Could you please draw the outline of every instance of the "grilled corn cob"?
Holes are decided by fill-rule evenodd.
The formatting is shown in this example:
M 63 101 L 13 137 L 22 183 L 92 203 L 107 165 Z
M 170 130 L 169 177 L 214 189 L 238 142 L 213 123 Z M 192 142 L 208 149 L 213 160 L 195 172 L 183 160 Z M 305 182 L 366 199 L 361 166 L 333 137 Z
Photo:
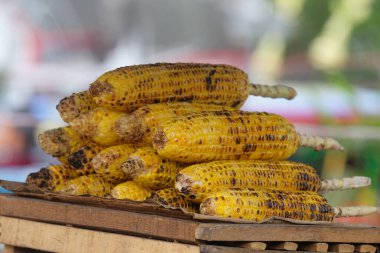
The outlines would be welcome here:
M 152 192 L 148 189 L 133 181 L 128 181 L 115 186 L 111 191 L 111 195 L 113 198 L 120 199 L 127 199 L 137 201 L 143 201 L 150 197 Z
M 115 131 L 120 137 L 125 139 L 130 143 L 135 143 L 137 142 L 151 145 L 152 141 L 152 136 L 158 123 L 180 116 L 185 116 L 193 113 L 205 111 L 230 110 L 237 110 L 231 107 L 208 104 L 203 104 L 180 102 L 178 103 L 174 103 L 152 104 L 143 106 L 132 113 L 128 115 L 124 115 L 116 122 Z
M 44 152 L 55 157 L 66 157 L 81 147 L 85 145 L 85 141 L 71 126 L 66 126 L 45 131 L 38 135 L 38 141 L 39 145 Z
M 183 162 L 196 163 L 215 160 L 243 160 L 247 159 L 254 160 L 284 160 L 291 156 L 297 149 L 300 143 L 301 137 L 295 130 L 293 125 L 284 118 L 276 114 L 243 112 L 239 111 L 210 111 L 176 118 L 159 124 L 153 136 L 153 145 L 161 156 L 176 161 Z M 328 143 L 324 143 L 324 149 L 335 149 L 337 146 L 329 146 Z
M 170 161 L 169 159 L 161 158 L 153 148 L 148 147 L 136 149 L 138 150 L 129 156 L 128 160 L 123 163 L 121 167 L 125 174 L 130 175 L 133 179 L 133 180 L 142 185 L 151 189 L 156 190 L 174 187 L 175 178 L 178 172 L 183 168 L 183 164 L 176 162 Z
M 104 146 L 110 146 L 124 143 L 128 143 L 125 139 L 120 137 L 115 131 L 115 125 L 117 121 L 120 117 L 124 115 L 123 113 L 109 110 L 109 109 L 98 107 L 86 113 L 82 114 L 78 117 L 69 123 L 72 128 L 76 131 L 82 135 L 87 137 L 97 143 Z
M 233 160 L 215 161 L 207 163 L 196 164 L 188 167 L 180 171 L 176 179 L 175 187 L 182 195 L 186 195 L 195 202 L 201 202 L 208 194 L 228 188 L 259 188 L 288 191 L 319 191 L 321 184 L 320 179 L 316 171 L 310 166 L 300 163 L 285 161 L 280 161 L 276 162 L 266 161 L 244 160 L 240 161 Z
M 92 159 L 91 163 L 97 175 L 102 177 L 111 182 L 118 183 L 123 182 L 130 179 L 130 175 L 124 173 L 121 168 L 121 164 L 128 159 L 130 155 L 137 150 L 135 146 L 128 144 L 123 144 L 125 145 L 120 145 L 109 147 L 105 149 L 100 152 Z
M 74 178 L 78 176 L 77 172 L 72 168 L 66 165 L 51 165 L 45 168 L 41 168 L 38 172 L 31 173 L 27 176 L 26 183 L 29 184 L 37 185 L 36 186 L 45 190 L 52 191 L 59 191 L 65 184 L 67 180 Z
M 95 171 L 93 167 L 91 162 L 94 157 L 102 150 L 104 149 L 104 147 L 94 143 L 89 144 L 82 147 L 70 155 L 69 155 L 68 159 L 68 163 L 74 168 L 75 168 L 77 172 L 80 176 L 84 175 L 95 174 Z
M 166 188 L 168 189 L 159 190 L 153 193 L 152 198 L 153 201 L 162 206 L 166 208 L 175 209 L 180 209 L 185 211 L 195 213 L 193 212 L 198 212 L 199 208 L 198 205 L 189 201 L 183 196 L 178 193 L 174 188 Z
M 89 90 L 98 105 L 122 111 L 130 112 L 146 104 L 173 102 L 187 102 L 210 103 L 235 107 L 239 108 L 247 98 L 249 94 L 271 97 L 283 97 L 289 99 L 293 98 L 296 94 L 295 90 L 289 87 L 279 85 L 277 86 L 254 85 L 249 83 L 247 74 L 235 67 L 227 65 L 217 65 L 193 63 L 158 63 L 123 67 L 107 72 L 102 75 L 91 85 Z
M 81 114 L 85 113 L 97 107 L 97 105 L 88 91 L 83 91 L 78 93 L 74 93 L 71 95 L 62 99 L 56 107 L 56 108 L 60 115 L 63 121 L 67 122 L 68 123 L 75 119 L 76 118 Z
M 245 219 L 258 222 L 274 216 L 299 220 L 314 221 L 332 221 L 334 217 L 334 209 L 328 203 L 326 199 L 317 193 L 313 192 L 290 192 L 270 190 L 242 189 L 226 189 L 219 192 L 213 193 L 207 197 L 200 207 L 200 213 L 206 215 Z
M 90 175 L 82 176 L 81 176 L 77 178 L 73 179 L 67 181 L 65 187 L 60 191 L 67 193 L 75 195 L 90 195 L 102 197 L 110 193 L 112 186 L 111 184 L 104 179 L 97 175 L 93 174 Z

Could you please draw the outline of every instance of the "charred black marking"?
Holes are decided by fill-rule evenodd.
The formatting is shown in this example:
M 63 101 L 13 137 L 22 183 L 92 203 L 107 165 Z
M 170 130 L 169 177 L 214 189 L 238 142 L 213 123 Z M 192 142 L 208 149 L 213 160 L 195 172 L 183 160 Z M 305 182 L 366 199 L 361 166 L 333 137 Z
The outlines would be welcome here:
M 235 107 L 239 105 L 241 102 L 242 101 L 238 100 L 234 102 L 233 102 L 231 106 L 231 107 Z
M 253 144 L 245 144 L 243 151 L 244 152 L 250 152 L 253 146 Z
M 212 70 L 211 70 L 205 80 L 206 82 L 206 90 L 208 91 L 212 91 L 216 89 L 216 85 L 212 85 L 212 79 L 216 72 L 216 70 L 214 69 Z

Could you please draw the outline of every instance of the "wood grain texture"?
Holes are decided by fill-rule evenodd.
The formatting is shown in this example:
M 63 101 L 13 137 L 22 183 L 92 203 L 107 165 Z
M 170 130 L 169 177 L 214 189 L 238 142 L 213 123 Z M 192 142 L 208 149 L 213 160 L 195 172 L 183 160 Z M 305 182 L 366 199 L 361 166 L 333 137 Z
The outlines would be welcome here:
M 13 196 L 0 195 L 0 215 L 27 219 L 58 224 L 68 224 L 88 228 L 96 228 L 97 230 L 108 231 L 154 238 L 175 240 L 181 242 L 191 243 L 195 244 L 195 230 L 199 223 L 193 220 L 173 218 L 163 216 L 117 210 L 112 209 L 72 204 Z
M 58 225 L 54 225 L 40 222 L 31 221 L 20 219 L 0 216 L 1 230 L 0 242 L 14 246 L 25 247 L 55 252 L 98 253 L 110 252 L 139 253 L 143 253 L 147 252 L 154 253 L 168 252 L 189 253 L 194 253 L 199 252 L 199 246 L 157 240 L 97 231 Z
M 302 225 L 280 224 L 200 224 L 195 233 L 196 239 L 207 241 L 261 241 L 265 242 L 272 241 L 314 242 L 331 242 L 354 243 L 380 243 L 380 228 L 371 226 L 345 225 L 338 224 L 330 225 Z
M 299 249 L 304 250 L 316 252 L 327 252 L 328 250 L 329 245 L 326 243 L 304 243 L 306 244 L 301 244 L 299 245 Z

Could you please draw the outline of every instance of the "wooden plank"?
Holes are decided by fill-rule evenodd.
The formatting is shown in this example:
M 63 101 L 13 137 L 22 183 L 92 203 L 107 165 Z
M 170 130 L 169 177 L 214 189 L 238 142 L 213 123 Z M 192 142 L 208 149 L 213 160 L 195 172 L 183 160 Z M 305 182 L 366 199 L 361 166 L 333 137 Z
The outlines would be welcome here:
M 340 252 L 349 253 L 354 252 L 355 248 L 355 246 L 351 244 L 346 244 L 341 243 L 337 244 L 333 244 L 329 246 L 329 251 L 334 252 Z
M 327 252 L 328 250 L 328 246 L 330 246 L 326 243 L 304 243 L 306 244 L 301 244 L 299 245 L 299 249 L 304 250 L 315 252 Z
M 240 247 L 252 250 L 265 250 L 267 246 L 267 244 L 263 242 L 249 242 L 247 243 L 243 243 L 239 245 Z
M 355 252 L 366 253 L 375 253 L 376 251 L 376 247 L 374 245 L 364 244 L 357 244 L 359 245 L 355 245 Z
M 266 251 L 258 250 L 253 250 L 242 248 L 236 247 L 232 247 L 213 245 L 200 245 L 200 252 L 203 253 L 284 253 L 284 251 L 280 250 L 264 250 Z M 311 253 L 313 252 L 305 251 L 296 251 L 299 253 Z
M 180 219 L 163 216 L 145 214 L 118 210 L 57 202 L 12 196 L 3 196 L 0 196 L 0 215 L 40 221 L 58 224 L 68 224 L 88 228 L 95 228 L 99 230 L 115 232 L 136 235 L 147 237 L 168 239 L 195 244 L 195 230 L 199 223 L 193 220 Z
M 81 253 L 88 252 L 98 253 L 110 252 L 141 253 L 147 252 L 156 253 L 166 252 L 193 253 L 199 252 L 199 246 L 150 239 L 104 232 L 51 224 L 20 219 L 0 216 L 1 231 L 0 242 L 14 246 L 25 247 L 55 252 Z
M 293 242 L 279 242 L 277 243 L 272 243 L 268 245 L 269 250 L 270 249 L 279 250 L 293 251 L 296 251 L 298 247 L 298 244 Z
M 380 227 L 366 226 L 327 225 L 303 225 L 281 224 L 215 224 L 209 223 L 207 224 L 200 224 L 196 230 L 195 235 L 196 239 L 207 241 L 261 241 L 265 242 L 272 241 L 314 242 L 326 242 L 359 243 L 380 243 Z

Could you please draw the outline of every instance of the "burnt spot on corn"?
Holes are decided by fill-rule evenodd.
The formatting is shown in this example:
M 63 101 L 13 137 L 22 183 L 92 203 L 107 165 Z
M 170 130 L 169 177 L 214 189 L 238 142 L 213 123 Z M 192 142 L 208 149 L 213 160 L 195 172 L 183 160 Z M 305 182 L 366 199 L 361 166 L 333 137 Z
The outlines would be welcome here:
M 85 158 L 85 154 L 84 150 L 81 149 L 69 156 L 68 160 L 69 164 L 75 168 L 75 169 L 79 169 L 85 164 L 84 160 Z M 86 161 L 87 163 L 87 160 Z
M 97 96 L 101 95 L 105 93 L 110 93 L 113 91 L 113 87 L 108 82 L 104 82 L 94 81 L 90 86 L 89 91 L 92 96 Z
M 214 83 L 214 85 L 212 84 L 213 78 L 214 74 L 215 76 L 216 70 L 214 69 L 210 71 L 205 80 L 206 84 L 206 90 L 208 91 L 212 91 L 216 89 L 216 85 Z
M 167 142 L 168 140 L 166 135 L 162 127 L 157 127 L 156 131 L 153 137 L 153 145 L 159 149 L 163 148 Z

